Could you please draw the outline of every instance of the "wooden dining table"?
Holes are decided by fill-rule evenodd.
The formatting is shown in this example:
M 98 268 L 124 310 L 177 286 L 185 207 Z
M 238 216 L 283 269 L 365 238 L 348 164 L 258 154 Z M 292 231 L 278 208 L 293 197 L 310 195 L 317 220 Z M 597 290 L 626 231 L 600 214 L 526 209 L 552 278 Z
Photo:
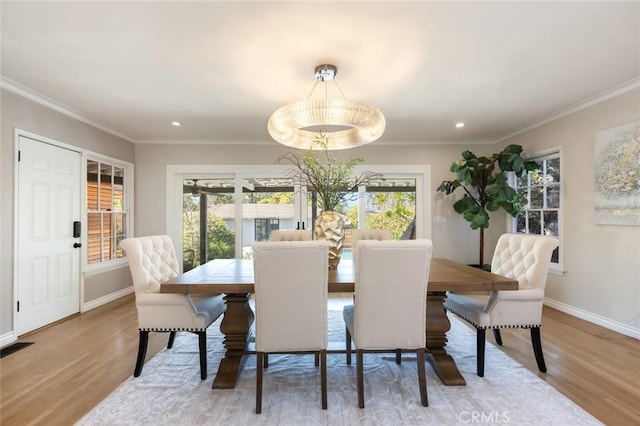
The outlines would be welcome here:
M 249 301 L 254 289 L 253 261 L 246 259 L 215 259 L 161 284 L 161 293 L 171 293 L 188 294 L 193 296 L 223 293 L 227 308 L 219 328 L 224 335 L 225 354 L 221 361 L 212 385 L 213 388 L 224 389 L 234 388 L 242 367 L 243 358 L 248 352 L 248 345 L 252 338 L 251 329 L 254 317 Z M 446 351 L 447 333 L 451 326 L 443 306 L 447 291 L 471 291 L 518 290 L 517 281 L 454 261 L 435 257 L 431 262 L 427 296 L 426 341 L 427 359 L 444 385 L 460 386 L 466 384 L 453 359 Z M 329 270 L 328 289 L 329 293 L 348 293 L 354 291 L 355 273 L 353 262 L 349 259 L 342 259 L 337 269 Z M 388 290 L 393 293 L 393 284 Z

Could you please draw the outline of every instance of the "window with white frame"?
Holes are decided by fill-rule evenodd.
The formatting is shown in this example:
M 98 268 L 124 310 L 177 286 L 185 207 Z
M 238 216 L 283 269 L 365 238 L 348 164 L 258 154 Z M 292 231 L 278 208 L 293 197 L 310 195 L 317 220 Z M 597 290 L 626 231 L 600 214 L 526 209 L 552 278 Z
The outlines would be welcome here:
M 198 244 L 185 237 L 185 205 L 189 206 L 184 197 L 192 198 L 194 177 L 198 179 L 198 185 L 206 185 L 205 192 L 210 196 L 211 187 L 216 179 L 229 179 L 234 182 L 233 187 L 235 196 L 232 201 L 222 200 L 220 204 L 232 204 L 232 208 L 222 212 L 218 207 L 216 214 L 224 216 L 225 221 L 235 240 L 235 258 L 243 258 L 255 238 L 255 228 L 249 204 L 259 198 L 263 204 L 264 199 L 254 195 L 247 197 L 247 191 L 260 192 L 260 196 L 275 192 L 268 196 L 272 203 L 292 204 L 279 218 L 278 229 L 313 229 L 313 219 L 319 212 L 313 210 L 313 202 L 306 199 L 304 188 L 296 188 L 286 182 L 286 166 L 278 165 L 203 165 L 195 167 L 191 165 L 167 165 L 167 233 L 173 240 L 178 252 Z M 368 165 L 355 169 L 356 175 L 365 171 L 381 173 L 384 177 L 388 187 L 401 185 L 401 188 L 361 187 L 357 211 L 358 227 L 376 229 L 381 223 L 365 225 L 369 222 L 368 192 L 374 192 L 378 196 L 387 195 L 376 200 L 377 211 L 382 215 L 392 211 L 396 215 L 406 216 L 407 222 L 400 229 L 399 238 L 425 238 L 431 238 L 430 217 L 431 208 L 430 179 L 431 170 L 429 165 Z M 250 226 L 244 226 L 245 219 L 251 219 Z M 268 187 L 272 183 L 278 187 L 277 191 Z M 400 201 L 396 200 L 399 192 L 403 193 Z M 382 198 L 390 203 L 381 203 Z M 259 187 L 267 185 L 264 191 Z M 353 204 L 344 207 L 352 208 Z M 266 218 L 278 217 L 271 215 Z M 383 189 L 390 189 L 386 193 Z
M 561 233 L 561 184 L 560 151 L 555 151 L 544 155 L 528 158 L 540 163 L 540 168 L 529 172 L 516 179 L 515 185 L 520 201 L 520 212 L 513 221 L 513 232 L 530 234 L 551 236 L 560 239 Z M 561 269 L 561 245 L 552 253 L 552 269 Z
M 99 264 L 124 257 L 124 252 L 119 246 L 120 241 L 127 237 L 128 209 L 127 203 L 129 190 L 126 184 L 128 175 L 131 171 L 127 165 L 108 160 L 88 158 L 86 166 L 86 170 L 87 244 L 87 264 L 92 265 Z

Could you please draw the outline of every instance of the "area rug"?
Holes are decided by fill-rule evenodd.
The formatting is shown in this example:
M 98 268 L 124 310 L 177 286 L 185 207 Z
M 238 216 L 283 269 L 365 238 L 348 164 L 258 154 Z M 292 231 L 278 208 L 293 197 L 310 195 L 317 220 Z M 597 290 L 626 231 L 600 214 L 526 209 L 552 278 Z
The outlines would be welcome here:
M 415 355 L 404 354 L 401 365 L 397 365 L 393 354 L 365 354 L 365 409 L 357 408 L 355 357 L 351 366 L 346 365 L 344 354 L 328 354 L 328 410 L 321 410 L 319 369 L 315 367 L 313 355 L 271 355 L 264 379 L 262 414 L 255 415 L 255 356 L 248 356 L 235 390 L 211 389 L 211 384 L 224 351 L 218 321 L 208 329 L 208 379 L 201 382 L 199 375 L 197 336 L 187 333 L 179 333 L 171 350 L 164 349 L 147 362 L 140 377 L 127 379 L 110 395 L 81 419 L 76 425 L 410 425 L 459 425 L 482 424 L 537 425 L 592 425 L 601 423 L 549 385 L 488 342 L 486 349 L 486 369 L 484 379 L 475 374 L 475 332 L 451 316 L 448 349 L 468 384 L 461 387 L 443 386 L 427 362 L 428 407 L 421 407 L 417 379 Z M 340 310 L 329 310 L 329 341 L 344 342 L 344 327 Z

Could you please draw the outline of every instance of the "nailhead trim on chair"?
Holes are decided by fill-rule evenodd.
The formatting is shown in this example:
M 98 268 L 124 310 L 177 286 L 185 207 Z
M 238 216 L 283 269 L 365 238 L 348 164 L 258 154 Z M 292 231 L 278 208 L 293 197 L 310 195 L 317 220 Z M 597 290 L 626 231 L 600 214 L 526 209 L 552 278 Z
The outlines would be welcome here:
M 460 318 L 466 321 L 472 325 L 477 329 L 485 329 L 508 328 L 531 328 L 540 327 L 540 324 L 520 325 L 512 325 L 490 326 L 479 326 L 474 322 L 452 310 L 448 307 L 445 307 L 446 310 L 454 314 Z
M 163 332 L 199 332 L 206 331 L 206 328 L 139 328 L 139 331 Z

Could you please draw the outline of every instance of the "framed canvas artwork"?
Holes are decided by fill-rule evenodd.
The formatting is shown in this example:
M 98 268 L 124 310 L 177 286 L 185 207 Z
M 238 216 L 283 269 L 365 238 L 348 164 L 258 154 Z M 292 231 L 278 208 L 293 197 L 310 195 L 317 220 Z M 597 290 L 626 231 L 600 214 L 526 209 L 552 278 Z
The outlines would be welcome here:
M 597 224 L 612 225 L 633 225 L 640 226 L 640 120 L 597 132 L 595 136 L 595 215 Z

